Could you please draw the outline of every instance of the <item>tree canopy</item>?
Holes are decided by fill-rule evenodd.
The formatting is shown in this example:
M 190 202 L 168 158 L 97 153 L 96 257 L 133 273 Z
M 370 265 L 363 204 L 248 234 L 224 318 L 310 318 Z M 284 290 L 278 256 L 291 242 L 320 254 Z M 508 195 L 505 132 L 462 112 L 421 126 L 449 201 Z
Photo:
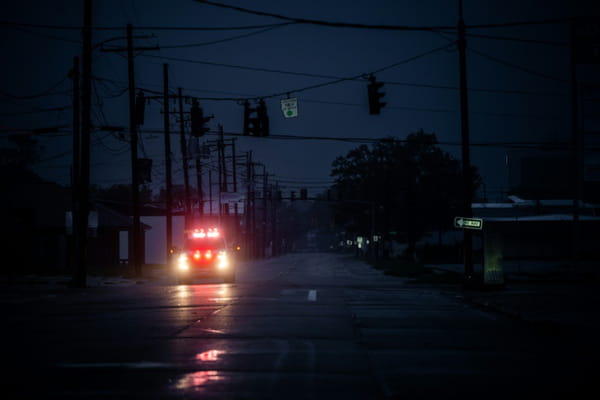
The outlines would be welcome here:
M 333 160 L 331 175 L 336 180 L 332 190 L 339 200 L 335 205 L 336 221 L 344 226 L 347 231 L 366 234 L 377 233 L 386 236 L 391 232 L 401 233 L 409 243 L 414 244 L 423 233 L 432 230 L 445 230 L 451 226 L 453 217 L 460 214 L 464 193 L 461 167 L 461 163 L 447 152 L 439 148 L 436 135 L 421 130 L 407 136 L 403 142 L 393 138 L 382 140 L 371 146 L 362 145 Z M 475 167 L 471 170 L 473 194 L 481 183 L 481 179 Z

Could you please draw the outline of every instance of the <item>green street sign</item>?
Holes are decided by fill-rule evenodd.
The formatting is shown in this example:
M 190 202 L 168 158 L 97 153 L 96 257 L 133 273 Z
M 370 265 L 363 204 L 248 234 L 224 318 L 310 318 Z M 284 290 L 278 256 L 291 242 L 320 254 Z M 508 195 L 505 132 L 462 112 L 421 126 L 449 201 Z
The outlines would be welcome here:
M 281 99 L 281 107 L 283 114 L 285 118 L 291 118 L 298 117 L 298 105 L 297 98 L 289 98 L 285 99 Z
M 481 230 L 483 225 L 483 220 L 479 218 L 454 217 L 454 227 L 456 228 Z

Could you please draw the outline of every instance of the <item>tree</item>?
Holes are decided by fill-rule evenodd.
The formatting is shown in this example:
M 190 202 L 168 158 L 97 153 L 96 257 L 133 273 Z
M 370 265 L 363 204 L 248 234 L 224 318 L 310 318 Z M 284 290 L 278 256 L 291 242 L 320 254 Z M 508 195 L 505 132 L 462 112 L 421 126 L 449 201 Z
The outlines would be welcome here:
M 459 215 L 463 196 L 461 164 L 448 153 L 439 148 L 435 134 L 420 131 L 407 135 L 406 140 L 401 141 L 391 138 L 380 141 L 371 146 L 362 145 L 350 151 L 346 156 L 336 158 L 332 164 L 331 176 L 335 178 L 335 184 L 331 190 L 339 194 L 335 209 L 337 222 L 343 225 L 346 230 L 358 234 L 381 233 L 387 237 L 391 231 L 404 233 L 409 249 L 409 253 L 413 253 L 417 241 L 426 231 L 437 230 L 442 231 L 448 229 L 452 223 L 453 216 Z M 473 167 L 473 193 L 480 186 L 481 178 Z

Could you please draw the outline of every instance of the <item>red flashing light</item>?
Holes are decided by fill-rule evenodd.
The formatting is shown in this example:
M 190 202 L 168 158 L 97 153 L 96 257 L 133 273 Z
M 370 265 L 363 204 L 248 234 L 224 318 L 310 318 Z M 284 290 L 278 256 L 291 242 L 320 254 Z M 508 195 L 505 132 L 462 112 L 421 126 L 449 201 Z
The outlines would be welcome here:
M 194 229 L 192 232 L 192 238 L 198 238 L 202 239 L 208 237 L 212 238 L 215 237 L 219 237 L 220 233 L 217 228 L 210 228 L 206 231 L 203 229 Z

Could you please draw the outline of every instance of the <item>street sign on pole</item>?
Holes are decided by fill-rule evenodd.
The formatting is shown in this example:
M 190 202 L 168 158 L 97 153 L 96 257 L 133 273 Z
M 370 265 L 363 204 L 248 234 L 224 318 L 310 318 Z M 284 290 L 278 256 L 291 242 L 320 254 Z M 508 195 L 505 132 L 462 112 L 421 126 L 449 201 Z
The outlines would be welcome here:
M 479 218 L 454 217 L 454 227 L 456 228 L 481 230 L 483 225 L 483 220 Z
M 286 99 L 282 99 L 281 102 L 281 107 L 283 114 L 285 118 L 290 118 L 297 117 L 298 115 L 298 109 L 297 98 L 288 98 Z

